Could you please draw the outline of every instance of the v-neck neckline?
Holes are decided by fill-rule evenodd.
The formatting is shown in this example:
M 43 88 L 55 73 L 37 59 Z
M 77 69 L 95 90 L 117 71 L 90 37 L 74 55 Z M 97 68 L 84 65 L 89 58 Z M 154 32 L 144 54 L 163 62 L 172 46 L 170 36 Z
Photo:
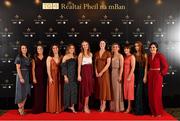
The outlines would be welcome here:
M 106 51 L 106 49 L 102 54 L 100 57 L 100 50 L 99 53 L 99 58 L 101 59 Z
M 151 55 L 151 60 L 153 61 L 157 53 L 154 55 L 154 58 L 152 54 Z
M 37 55 L 37 57 L 41 62 L 44 58 L 44 55 L 41 60 Z
M 59 58 L 58 61 L 59 59 L 58 63 L 53 59 L 55 58 L 52 58 L 53 60 L 56 64 L 57 66 L 60 62 Z

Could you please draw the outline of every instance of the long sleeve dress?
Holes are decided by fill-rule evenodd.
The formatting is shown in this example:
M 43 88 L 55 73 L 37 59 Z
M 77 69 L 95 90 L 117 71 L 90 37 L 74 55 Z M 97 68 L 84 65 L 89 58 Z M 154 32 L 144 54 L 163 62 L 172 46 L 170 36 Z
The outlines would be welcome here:
M 76 59 L 72 58 L 70 59 L 69 59 L 62 63 L 61 66 L 62 75 L 64 76 L 65 75 L 68 77 L 69 81 L 69 83 L 64 83 L 64 90 L 63 88 L 64 96 L 64 109 L 68 109 L 67 108 L 72 106 L 72 104 L 77 104 L 78 94 L 77 96 L 78 90 L 77 75 L 77 63 Z
M 168 70 L 168 64 L 164 56 L 160 53 L 156 53 L 156 54 L 152 60 L 152 55 L 149 55 L 148 58 L 148 67 L 149 65 L 148 74 L 148 90 L 149 104 L 150 110 L 152 114 L 156 116 L 157 115 L 162 115 L 163 113 L 162 95 L 162 90 L 163 76 L 166 75 L 166 74 Z M 160 70 L 156 70 L 159 68 L 160 68 Z

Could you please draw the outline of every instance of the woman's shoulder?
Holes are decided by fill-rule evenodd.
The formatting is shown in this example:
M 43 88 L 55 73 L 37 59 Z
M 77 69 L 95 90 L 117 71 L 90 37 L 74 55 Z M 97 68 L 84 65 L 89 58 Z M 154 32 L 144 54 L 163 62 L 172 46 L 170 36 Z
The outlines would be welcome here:
M 99 51 L 96 51 L 94 55 L 94 57 L 98 57 L 99 53 Z
M 48 61 L 52 60 L 52 57 L 50 56 L 48 56 L 46 60 Z

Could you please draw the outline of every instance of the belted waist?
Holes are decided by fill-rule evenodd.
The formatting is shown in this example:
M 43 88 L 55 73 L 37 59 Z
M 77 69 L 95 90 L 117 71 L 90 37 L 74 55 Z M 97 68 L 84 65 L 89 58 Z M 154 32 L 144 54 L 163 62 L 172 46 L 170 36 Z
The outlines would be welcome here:
M 114 69 L 119 69 L 119 67 L 111 67 Z
M 160 71 L 160 68 L 152 68 L 148 69 L 151 70 Z
M 28 69 L 19 69 L 22 70 L 30 70 Z

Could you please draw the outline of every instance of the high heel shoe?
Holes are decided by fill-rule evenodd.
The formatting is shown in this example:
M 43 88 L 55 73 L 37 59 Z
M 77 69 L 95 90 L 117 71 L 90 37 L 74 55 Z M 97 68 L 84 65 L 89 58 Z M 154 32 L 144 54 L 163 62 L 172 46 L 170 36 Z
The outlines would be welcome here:
M 124 113 L 130 113 L 131 111 L 131 109 L 127 109 Z
M 83 112 L 88 113 L 90 113 L 90 111 L 88 107 L 85 107 L 83 111 Z
M 73 113 L 77 113 L 74 108 L 75 107 L 69 107 L 69 108 Z
M 100 112 L 104 112 L 106 108 L 106 106 L 102 106 L 100 109 Z
M 19 108 L 18 111 L 20 115 L 24 115 L 25 113 L 24 114 L 24 109 L 23 108 Z

